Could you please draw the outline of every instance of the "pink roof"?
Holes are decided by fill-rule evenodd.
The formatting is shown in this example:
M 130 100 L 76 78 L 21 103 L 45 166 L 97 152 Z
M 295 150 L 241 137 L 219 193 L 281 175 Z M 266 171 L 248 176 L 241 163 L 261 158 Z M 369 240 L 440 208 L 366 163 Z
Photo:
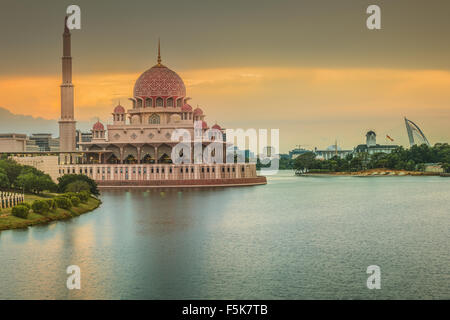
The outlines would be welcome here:
M 93 130 L 96 131 L 104 131 L 104 126 L 101 122 L 97 121 L 93 126 Z
M 186 112 L 190 112 L 192 111 L 192 107 L 188 104 L 184 104 L 181 109 L 181 110 Z
M 222 128 L 217 124 L 216 124 L 212 126 L 212 130 L 213 129 L 221 130 Z
M 116 106 L 114 110 L 114 113 L 125 113 L 125 111 L 124 107 L 119 104 L 119 105 Z
M 203 113 L 202 109 L 198 108 L 197 107 L 194 111 L 194 115 L 196 116 L 203 115 Z
M 177 73 L 162 65 L 157 65 L 142 73 L 136 82 L 134 88 L 134 97 L 149 96 L 172 96 L 183 97 L 186 95 L 186 91 L 184 83 Z
M 208 127 L 207 123 L 204 121 L 202 121 L 202 129 L 207 129 Z

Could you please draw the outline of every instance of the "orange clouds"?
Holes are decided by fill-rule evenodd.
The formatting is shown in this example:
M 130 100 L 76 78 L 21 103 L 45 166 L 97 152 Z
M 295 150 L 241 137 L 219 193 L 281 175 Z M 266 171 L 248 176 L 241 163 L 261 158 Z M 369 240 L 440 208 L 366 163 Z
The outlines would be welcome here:
M 217 120 L 223 125 L 231 127 L 236 123 L 240 126 L 256 127 L 263 122 L 273 128 L 289 127 L 286 123 L 291 123 L 291 129 L 285 129 L 286 144 L 293 142 L 301 133 L 295 132 L 295 123 L 302 123 L 302 131 L 314 136 L 328 128 L 331 132 L 340 132 L 343 137 L 352 136 L 357 132 L 380 124 L 379 119 L 386 119 L 401 123 L 401 116 L 406 115 L 413 117 L 428 117 L 432 128 L 430 132 L 440 138 L 449 139 L 442 122 L 442 116 L 448 117 L 450 108 L 450 72 L 437 70 L 356 69 L 280 68 L 222 68 L 224 69 L 190 70 L 179 72 L 186 84 L 188 96 L 192 97 L 192 106 L 198 104 L 204 107 L 209 122 Z M 133 85 L 139 74 L 131 73 L 128 74 L 79 74 L 74 77 L 76 118 L 86 120 L 98 116 L 104 120 L 109 119 L 110 112 L 120 98 L 122 104 L 129 107 L 128 97 L 132 95 Z M 59 77 L 32 77 L 0 78 L 0 105 L 17 114 L 24 114 L 55 119 L 59 117 Z M 350 120 L 357 121 L 351 124 L 340 122 Z M 334 137 L 325 132 L 332 142 Z

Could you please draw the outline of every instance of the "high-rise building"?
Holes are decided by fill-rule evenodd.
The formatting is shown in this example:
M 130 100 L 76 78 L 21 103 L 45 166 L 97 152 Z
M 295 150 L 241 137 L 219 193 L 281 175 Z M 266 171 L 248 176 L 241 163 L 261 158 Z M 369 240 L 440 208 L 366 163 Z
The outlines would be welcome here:
M 39 147 L 39 151 L 47 152 L 48 151 L 59 151 L 60 148 L 58 139 L 52 138 L 52 134 L 48 133 L 39 133 L 35 134 L 32 134 L 29 138 L 30 141 L 34 141 L 37 146 Z
M 80 130 L 76 130 L 76 148 L 81 150 L 80 143 L 91 142 L 93 137 L 93 136 L 92 132 L 83 132 Z

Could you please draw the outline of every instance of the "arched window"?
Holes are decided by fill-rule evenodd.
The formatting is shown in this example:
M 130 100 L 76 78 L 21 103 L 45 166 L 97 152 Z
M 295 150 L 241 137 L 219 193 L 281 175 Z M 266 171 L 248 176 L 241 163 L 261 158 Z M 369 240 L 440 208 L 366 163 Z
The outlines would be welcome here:
M 143 100 L 139 99 L 137 101 L 137 108 L 142 108 L 142 101 Z
M 169 107 L 173 107 L 173 98 L 168 98 L 167 101 L 167 106 Z
M 151 107 L 153 106 L 152 101 L 152 99 L 150 98 L 146 98 L 145 105 L 145 107 Z
M 176 103 L 176 107 L 181 107 L 182 105 L 182 99 L 180 98 L 178 99 L 177 99 Z
M 152 114 L 149 118 L 148 122 L 150 123 L 148 124 L 160 124 L 160 116 L 156 114 Z
M 159 97 L 156 99 L 156 106 L 159 107 L 163 107 L 163 99 Z

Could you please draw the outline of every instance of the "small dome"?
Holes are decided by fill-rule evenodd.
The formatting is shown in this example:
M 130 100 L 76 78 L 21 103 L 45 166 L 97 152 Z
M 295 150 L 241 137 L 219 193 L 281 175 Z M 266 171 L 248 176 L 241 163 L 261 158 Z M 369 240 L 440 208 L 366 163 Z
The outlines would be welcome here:
M 192 111 L 192 107 L 188 104 L 184 104 L 181 109 L 181 111 L 187 112 L 191 112 Z
M 203 115 L 203 113 L 202 109 L 198 108 L 197 107 L 194 111 L 194 116 L 198 116 Z
M 96 131 L 104 131 L 104 126 L 101 122 L 97 121 L 93 126 L 93 130 Z
M 204 121 L 202 121 L 202 129 L 208 129 L 208 126 L 206 122 Z
M 125 111 L 124 107 L 119 104 L 119 105 L 116 106 L 114 110 L 114 113 L 125 113 Z
M 216 122 L 216 124 L 212 126 L 212 129 L 222 130 L 222 129 Z

